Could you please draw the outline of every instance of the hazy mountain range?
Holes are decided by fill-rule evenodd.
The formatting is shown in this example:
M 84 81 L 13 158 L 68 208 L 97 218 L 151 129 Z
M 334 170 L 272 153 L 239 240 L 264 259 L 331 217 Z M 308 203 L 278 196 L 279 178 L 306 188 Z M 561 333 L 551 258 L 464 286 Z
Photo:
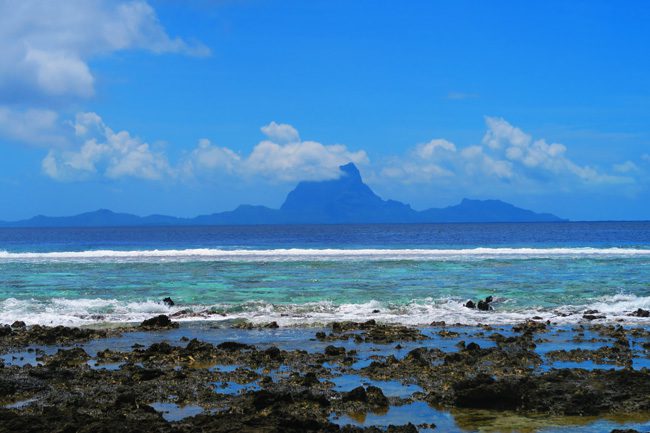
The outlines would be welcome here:
M 398 201 L 381 199 L 363 181 L 357 168 L 352 162 L 340 167 L 342 174 L 338 179 L 323 181 L 302 181 L 288 195 L 285 201 L 278 210 L 263 206 L 241 205 L 234 210 L 189 218 L 183 218 L 161 215 L 140 216 L 124 213 L 117 213 L 104 209 L 67 217 L 51 217 L 40 215 L 29 219 L 12 222 L 0 222 L 0 226 L 9 227 L 88 227 L 111 226 L 220 225 L 295 224 L 378 223 L 430 223 L 453 222 L 540 222 L 563 221 L 559 217 L 546 213 L 538 213 L 517 207 L 499 200 L 473 200 L 465 199 L 453 206 L 416 211 L 407 204 Z

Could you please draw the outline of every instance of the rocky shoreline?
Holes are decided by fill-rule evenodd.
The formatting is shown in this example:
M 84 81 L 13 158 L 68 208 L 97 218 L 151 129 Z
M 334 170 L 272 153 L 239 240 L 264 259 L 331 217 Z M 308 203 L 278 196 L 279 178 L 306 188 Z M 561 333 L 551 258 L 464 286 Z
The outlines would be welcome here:
M 339 322 L 320 330 L 306 329 L 284 340 L 276 325 L 242 325 L 228 332 L 211 329 L 189 332 L 165 316 L 157 316 L 135 327 L 101 329 L 31 326 L 18 322 L 0 328 L 0 432 L 39 431 L 122 432 L 412 432 L 447 431 L 434 415 L 443 411 L 488 411 L 495 416 L 602 417 L 627 415 L 646 422 L 650 421 L 650 327 L 588 323 L 566 329 L 533 319 L 511 327 L 461 326 L 439 323 L 423 328 L 378 323 L 372 320 L 363 323 Z M 368 423 L 369 418 L 385 419 L 385 423 Z M 304 335 L 304 342 L 295 341 L 295 335 Z M 407 419 L 390 415 L 402 411 Z

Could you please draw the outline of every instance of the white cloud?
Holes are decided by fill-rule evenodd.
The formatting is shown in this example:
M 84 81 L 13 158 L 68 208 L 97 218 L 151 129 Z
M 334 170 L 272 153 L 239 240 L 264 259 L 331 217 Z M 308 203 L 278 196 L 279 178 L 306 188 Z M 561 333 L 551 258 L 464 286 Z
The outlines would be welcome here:
M 95 79 L 88 65 L 89 59 L 121 50 L 140 49 L 156 53 L 181 53 L 193 55 L 206 55 L 210 50 L 199 44 L 191 44 L 179 38 L 172 38 L 165 31 L 152 7 L 144 1 L 74 0 L 59 1 L 39 0 L 0 0 L 0 101 L 23 101 L 33 98 L 40 99 L 52 97 L 88 97 L 93 95 Z
M 456 146 L 452 143 L 446 140 L 442 139 L 434 139 L 427 143 L 418 145 L 415 150 L 417 156 L 423 159 L 430 159 L 436 154 L 440 152 L 456 152 Z
M 613 169 L 614 171 L 620 173 L 632 173 L 639 172 L 640 168 L 633 162 L 628 160 L 622 163 L 613 165 Z
M 269 138 L 258 143 L 248 156 L 243 157 L 229 148 L 216 146 L 205 139 L 201 140 L 183 164 L 183 173 L 187 175 L 224 174 L 229 174 L 245 177 L 261 177 L 274 181 L 320 180 L 337 178 L 340 174 L 339 166 L 349 162 L 368 163 L 367 154 L 363 151 L 351 152 L 343 145 L 324 145 L 315 141 L 301 141 L 297 130 L 291 125 L 272 122 L 260 129 Z
M 577 177 L 587 183 L 610 183 L 625 182 L 622 178 L 601 173 L 593 167 L 579 165 L 566 157 L 567 148 L 563 144 L 555 143 L 549 143 L 544 139 L 533 140 L 531 136 L 501 118 L 491 117 L 486 117 L 487 131 L 483 138 L 483 143 L 493 150 L 498 154 L 502 152 L 499 156 L 513 162 L 518 163 L 520 168 L 532 170 L 539 174 L 544 173 L 559 176 Z
M 197 147 L 193 150 L 183 164 L 182 167 L 183 174 L 189 176 L 199 175 L 203 173 L 218 172 L 221 174 L 233 174 L 238 170 L 241 163 L 241 157 L 235 152 L 228 148 L 213 145 L 209 140 L 204 138 L 199 140 Z
M 58 115 L 55 111 L 42 109 L 29 109 L 23 110 L 0 106 L 0 135 L 10 139 L 33 144 L 44 144 L 50 146 L 62 145 L 65 141 L 61 134 L 61 126 L 58 122 Z
M 294 127 L 288 124 L 279 124 L 273 121 L 268 124 L 262 127 L 261 130 L 270 140 L 280 143 L 289 143 L 298 142 L 300 139 L 298 132 Z
M 366 163 L 368 159 L 365 151 L 351 152 L 343 145 L 326 145 L 313 141 L 301 141 L 282 144 L 266 140 L 256 145 L 252 152 L 243 164 L 244 173 L 251 175 L 259 175 L 274 180 L 286 181 L 307 180 L 318 180 L 338 178 L 340 174 L 339 166 L 349 162 Z
M 80 143 L 76 149 L 70 150 L 54 149 L 49 152 L 42 162 L 43 171 L 49 176 L 57 180 L 77 180 L 87 178 L 94 175 L 99 175 L 114 179 L 124 177 L 132 177 L 153 180 L 158 180 L 174 174 L 164 153 L 152 150 L 150 145 L 132 136 L 126 131 L 115 132 L 103 123 L 102 119 L 94 113 L 81 113 L 77 116 L 74 127 Z
M 499 149 L 503 147 L 504 143 L 517 147 L 525 147 L 531 142 L 531 136 L 525 133 L 520 129 L 513 126 L 501 118 L 487 117 L 485 119 L 488 129 L 483 138 L 482 143 L 487 146 L 493 149 Z
M 392 158 L 381 171 L 383 176 L 409 183 L 445 183 L 450 185 L 453 180 L 457 186 L 484 188 L 488 185 L 530 185 L 541 182 L 568 185 L 582 184 L 619 183 L 630 183 L 632 179 L 619 174 L 632 172 L 630 163 L 615 168 L 619 175 L 603 173 L 595 168 L 578 164 L 567 157 L 567 147 L 559 143 L 549 143 L 544 139 L 535 139 L 530 135 L 501 118 L 486 117 L 486 131 L 480 145 L 472 145 L 460 149 L 452 143 L 443 139 L 437 139 L 425 144 L 418 145 L 404 157 Z
M 97 113 L 79 113 L 73 125 L 78 144 L 73 149 L 51 149 L 41 163 L 45 174 L 57 180 L 82 180 L 94 176 L 113 178 L 132 177 L 153 180 L 172 178 L 207 177 L 226 175 L 242 177 L 260 177 L 273 181 L 321 180 L 337 178 L 340 174 L 339 166 L 349 162 L 367 163 L 368 159 L 364 151 L 351 152 L 343 145 L 326 145 L 313 141 L 299 141 L 297 130 L 290 125 L 272 123 L 262 128 L 268 136 L 285 141 L 291 137 L 294 141 L 280 143 L 266 139 L 257 144 L 248 156 L 243 157 L 231 149 L 214 145 L 207 139 L 201 139 L 193 150 L 175 165 L 170 164 L 163 151 L 154 151 L 148 143 L 143 142 L 126 131 L 115 132 L 105 124 Z

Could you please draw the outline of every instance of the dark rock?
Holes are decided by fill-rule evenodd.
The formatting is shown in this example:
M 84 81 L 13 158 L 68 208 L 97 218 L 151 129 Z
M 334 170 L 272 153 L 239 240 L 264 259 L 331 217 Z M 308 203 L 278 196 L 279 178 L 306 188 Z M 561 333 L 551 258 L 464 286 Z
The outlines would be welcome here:
M 373 407 L 388 407 L 389 403 L 387 398 L 379 387 L 373 386 L 372 385 L 367 387 L 365 391 L 368 404 Z
M 513 326 L 513 331 L 518 332 L 527 333 L 544 332 L 547 328 L 547 324 L 543 322 L 539 322 L 532 320 L 527 320 L 524 322 Z
M 153 343 L 147 348 L 145 352 L 148 357 L 156 355 L 168 355 L 172 353 L 174 349 L 171 345 L 166 342 L 161 342 L 159 343 Z
M 175 302 L 169 297 L 167 297 L 162 300 L 162 301 L 164 304 L 170 307 L 175 305 Z
M 473 378 L 459 382 L 454 385 L 455 399 L 456 405 L 460 407 L 505 410 L 514 410 L 518 408 L 521 402 L 526 387 L 516 381 L 496 380 L 489 375 L 483 374 L 479 374 Z
M 263 326 L 264 328 L 269 329 L 275 329 L 279 328 L 279 326 L 277 322 L 273 321 L 273 322 L 268 323 Z
M 642 317 L 647 318 L 645 317 L 650 317 L 650 310 L 646 310 L 639 308 L 634 312 L 629 314 L 629 316 L 638 317 Z
M 607 318 L 606 317 L 605 315 L 585 314 L 584 314 L 583 317 L 585 319 L 590 321 L 594 320 Z
M 0 326 L 0 337 L 4 337 L 8 336 L 12 334 L 12 328 L 8 325 L 3 325 L 5 326 Z
M 493 301 L 493 296 L 489 296 L 485 298 L 485 302 L 488 303 L 492 303 Z
M 204 342 L 195 338 L 190 340 L 186 347 L 186 350 L 191 353 L 197 354 L 198 353 L 203 353 L 212 351 L 215 348 L 212 344 Z
M 418 428 L 411 423 L 404 425 L 396 426 L 391 424 L 386 428 L 386 433 L 418 433 Z M 435 428 L 435 424 L 430 424 L 423 428 L 431 429 Z
M 228 341 L 221 343 L 216 347 L 219 349 L 227 351 L 238 351 L 247 349 L 251 349 L 254 347 L 247 344 L 237 342 L 233 341 Z
M 302 377 L 300 383 L 304 386 L 308 387 L 312 387 L 317 385 L 321 383 L 320 382 L 316 374 L 312 372 L 308 372 L 305 376 Z
M 11 326 L 11 328 L 16 329 L 25 329 L 26 327 L 26 326 L 25 322 L 21 321 L 14 321 Z
M 350 391 L 343 394 L 342 399 L 345 402 L 355 401 L 358 402 L 368 402 L 368 396 L 366 390 L 363 386 L 360 386 L 355 388 Z
M 81 348 L 78 347 L 67 350 L 63 349 L 59 349 L 56 354 L 46 359 L 46 365 L 52 367 L 72 367 L 84 363 L 90 359 L 90 356 Z
M 470 342 L 470 343 L 466 345 L 465 350 L 472 351 L 476 350 L 480 350 L 480 345 L 474 342 Z
M 178 328 L 178 323 L 172 322 L 170 318 L 166 315 L 160 315 L 143 321 L 140 325 L 141 328 L 150 330 L 157 329 L 163 329 Z
M 345 355 L 346 350 L 342 347 L 338 347 L 331 345 L 330 345 L 325 348 L 325 354 L 329 356 L 336 356 Z
M 271 346 L 264 351 L 264 354 L 269 357 L 269 358 L 274 360 L 278 360 L 282 358 L 282 352 L 279 348 L 275 346 Z
M 477 305 L 477 308 L 482 311 L 488 311 L 492 309 L 488 302 L 481 300 L 480 300 Z
M 376 309 L 371 312 L 374 314 L 380 313 L 380 310 Z
M 471 300 L 469 300 L 464 306 L 471 309 L 475 309 L 476 308 L 476 304 Z
M 138 368 L 132 375 L 133 379 L 141 381 L 150 381 L 158 378 L 164 375 L 164 373 L 162 370 L 154 368 Z

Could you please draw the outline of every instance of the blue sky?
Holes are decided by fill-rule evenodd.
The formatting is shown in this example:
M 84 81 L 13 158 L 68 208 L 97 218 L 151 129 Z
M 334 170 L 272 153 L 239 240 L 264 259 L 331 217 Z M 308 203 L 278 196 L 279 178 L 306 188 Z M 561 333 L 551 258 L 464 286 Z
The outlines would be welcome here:
M 336 178 L 339 164 L 354 160 L 369 184 L 382 196 L 409 202 L 417 209 L 454 204 L 464 197 L 502 199 L 523 207 L 576 219 L 650 219 L 650 30 L 650 6 L 647 2 L 561 1 L 412 1 L 148 1 L 0 1 L 0 220 L 13 220 L 38 214 L 65 215 L 100 208 L 143 214 L 158 213 L 187 216 L 230 209 L 243 202 L 277 207 L 299 180 Z

